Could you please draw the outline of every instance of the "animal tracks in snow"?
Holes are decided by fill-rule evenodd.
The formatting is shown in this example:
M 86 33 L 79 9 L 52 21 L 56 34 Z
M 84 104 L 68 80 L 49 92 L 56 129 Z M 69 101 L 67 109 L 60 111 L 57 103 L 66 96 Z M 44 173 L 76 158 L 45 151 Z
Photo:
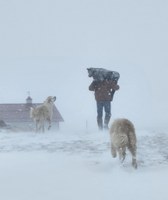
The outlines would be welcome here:
M 0 132 L 0 153 L 7 152 L 26 152 L 41 151 L 51 153 L 65 153 L 68 155 L 79 155 L 85 157 L 93 158 L 93 162 L 97 164 L 100 162 L 100 157 L 110 155 L 110 159 L 112 159 L 110 153 L 110 143 L 109 136 L 107 132 L 100 133 L 100 132 L 87 133 L 83 132 L 76 133 L 70 132 L 53 132 L 42 134 L 29 133 L 25 132 L 19 133 L 12 133 Z M 137 141 L 138 139 L 137 148 L 137 158 L 139 167 L 143 167 L 163 165 L 168 165 L 168 133 L 164 133 L 150 132 L 146 131 L 144 132 L 137 131 Z M 126 160 L 124 165 L 127 166 L 127 160 L 130 156 L 128 150 Z

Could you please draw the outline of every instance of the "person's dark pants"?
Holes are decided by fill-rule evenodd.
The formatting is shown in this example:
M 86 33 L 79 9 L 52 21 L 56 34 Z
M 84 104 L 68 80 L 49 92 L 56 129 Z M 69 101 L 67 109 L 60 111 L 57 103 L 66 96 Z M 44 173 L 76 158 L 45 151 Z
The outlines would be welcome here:
M 99 129 L 102 130 L 104 126 L 104 128 L 107 129 L 108 129 L 108 124 L 110 120 L 111 116 L 111 101 L 97 101 L 97 121 Z M 104 125 L 103 124 L 103 108 L 105 113 L 104 121 Z

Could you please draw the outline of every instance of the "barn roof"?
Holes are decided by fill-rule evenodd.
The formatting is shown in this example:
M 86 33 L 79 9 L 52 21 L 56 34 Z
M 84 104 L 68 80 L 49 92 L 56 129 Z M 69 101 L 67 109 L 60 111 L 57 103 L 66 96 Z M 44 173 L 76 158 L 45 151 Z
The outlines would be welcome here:
M 7 123 L 22 122 L 32 122 L 32 119 L 30 117 L 30 107 L 35 107 L 39 105 L 41 105 L 41 103 L 32 103 L 27 101 L 26 103 L 16 104 L 0 104 L 0 120 L 2 120 Z M 54 104 L 53 118 L 52 122 L 60 122 L 64 121 L 60 113 Z M 29 96 L 26 100 L 31 100 Z

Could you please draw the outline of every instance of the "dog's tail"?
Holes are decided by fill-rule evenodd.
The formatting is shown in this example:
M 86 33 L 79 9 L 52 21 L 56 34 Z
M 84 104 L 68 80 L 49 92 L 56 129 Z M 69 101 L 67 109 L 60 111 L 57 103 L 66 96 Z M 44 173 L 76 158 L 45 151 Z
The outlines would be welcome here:
M 33 120 L 34 116 L 34 108 L 32 107 L 30 107 L 30 118 L 32 118 Z

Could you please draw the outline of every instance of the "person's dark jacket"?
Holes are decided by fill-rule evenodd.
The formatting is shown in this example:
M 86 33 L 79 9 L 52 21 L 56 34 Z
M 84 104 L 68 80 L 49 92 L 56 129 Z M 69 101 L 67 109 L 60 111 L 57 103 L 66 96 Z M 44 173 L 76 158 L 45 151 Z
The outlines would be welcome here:
M 112 90 L 117 90 L 119 89 L 119 85 L 117 85 L 114 81 L 110 80 L 105 80 L 103 81 L 93 81 L 89 87 L 90 92 L 91 91 L 95 91 L 95 97 L 96 101 L 111 101 L 112 99 L 112 98 L 111 94 Z

